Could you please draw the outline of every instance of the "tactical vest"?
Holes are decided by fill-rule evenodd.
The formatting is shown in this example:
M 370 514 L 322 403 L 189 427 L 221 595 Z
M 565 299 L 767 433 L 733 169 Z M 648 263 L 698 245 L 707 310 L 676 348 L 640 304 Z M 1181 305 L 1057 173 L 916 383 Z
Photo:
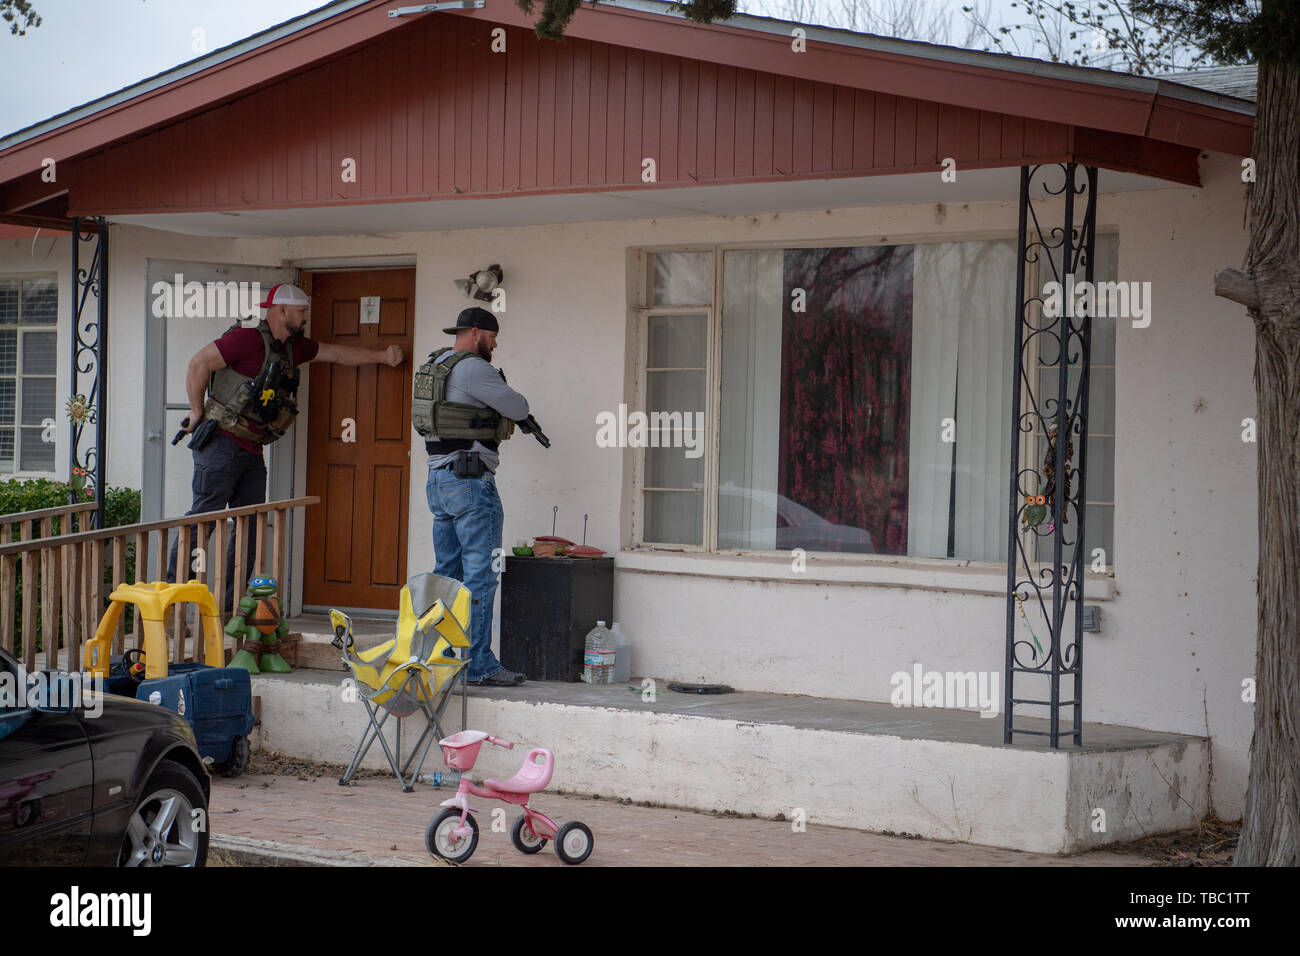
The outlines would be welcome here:
M 292 424 L 297 413 L 296 395 L 299 379 L 293 356 L 293 339 L 281 344 L 274 339 L 267 323 L 263 320 L 257 327 L 264 344 L 264 358 L 257 377 L 250 378 L 227 366 L 216 371 L 210 378 L 203 416 L 216 420 L 223 429 L 239 438 L 267 445 L 282 437 Z M 278 362 L 280 367 L 273 375 L 271 367 Z
M 470 444 L 474 441 L 495 442 L 507 439 L 513 434 L 515 422 L 489 407 L 483 408 L 465 403 L 452 402 L 446 399 L 448 379 L 453 368 L 461 361 L 476 354 L 472 351 L 443 348 L 432 353 L 415 375 L 412 408 L 412 423 L 416 431 L 423 436 L 443 441 L 463 440 Z M 455 353 L 442 363 L 437 360 L 450 351 Z

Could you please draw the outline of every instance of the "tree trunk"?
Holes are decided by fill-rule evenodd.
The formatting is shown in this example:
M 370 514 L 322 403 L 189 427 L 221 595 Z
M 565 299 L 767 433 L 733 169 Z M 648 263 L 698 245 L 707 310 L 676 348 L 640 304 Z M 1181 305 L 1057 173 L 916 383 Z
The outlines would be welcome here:
M 1259 304 L 1249 312 L 1255 324 L 1258 457 L 1258 602 L 1254 721 L 1249 777 L 1242 829 L 1235 866 L 1294 866 L 1300 863 L 1300 67 L 1290 64 L 1261 64 L 1254 143 L 1257 177 L 1249 196 L 1251 236 L 1244 270 L 1254 282 Z

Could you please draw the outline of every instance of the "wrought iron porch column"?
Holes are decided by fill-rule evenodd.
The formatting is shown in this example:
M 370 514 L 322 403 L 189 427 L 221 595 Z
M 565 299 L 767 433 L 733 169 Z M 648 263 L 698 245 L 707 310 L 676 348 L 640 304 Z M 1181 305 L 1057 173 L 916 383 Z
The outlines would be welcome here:
M 82 485 L 93 490 L 97 504 L 96 527 L 105 527 L 105 476 L 107 449 L 108 288 L 108 225 L 102 217 L 72 219 L 72 307 L 70 391 L 74 398 L 69 409 L 70 424 L 69 463 L 75 503 L 75 489 Z M 82 267 L 81 245 L 94 243 L 88 266 Z M 94 425 L 93 442 L 86 432 L 86 425 Z M 93 311 L 86 308 L 93 297 Z M 77 411 L 84 404 L 84 412 Z
M 1076 303 L 1073 287 L 1081 267 L 1089 289 L 1093 289 L 1097 169 L 1069 163 L 1021 168 L 1013 386 L 1004 701 L 1004 743 L 1013 743 L 1016 735 L 1046 736 L 1051 748 L 1059 748 L 1064 735 L 1081 746 L 1083 715 L 1082 609 L 1084 600 L 1086 469 L 1093 295 Z M 1035 181 L 1053 208 L 1063 205 L 1061 224 L 1045 228 L 1032 201 Z M 1047 708 L 1048 730 L 1033 730 L 1017 724 L 1016 708 Z M 1061 171 L 1064 180 L 1058 190 L 1039 175 L 1043 171 Z M 1055 369 L 1055 388 L 1045 388 L 1040 373 Z M 1038 289 L 1026 290 L 1027 273 L 1035 265 Z M 1030 447 L 1029 467 L 1021 467 L 1021 442 Z M 1072 725 L 1062 730 L 1061 716 L 1068 707 Z M 1035 621 L 1048 641 L 1040 647 Z M 1072 681 L 1068 699 L 1062 699 L 1062 686 Z M 1046 294 L 1047 282 L 1058 283 L 1055 294 Z M 1073 620 L 1067 631 L 1066 615 L 1073 608 Z M 1040 710 L 1020 717 L 1042 717 Z M 1042 551 L 1050 548 L 1050 566 Z M 1016 636 L 1022 623 L 1028 633 Z M 1024 689 L 1017 696 L 1017 677 Z

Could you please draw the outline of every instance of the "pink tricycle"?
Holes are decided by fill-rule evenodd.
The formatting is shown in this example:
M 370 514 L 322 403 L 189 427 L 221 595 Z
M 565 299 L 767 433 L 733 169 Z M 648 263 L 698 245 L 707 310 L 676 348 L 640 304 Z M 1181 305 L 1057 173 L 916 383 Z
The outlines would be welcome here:
M 448 808 L 434 818 L 426 829 L 426 846 L 432 854 L 454 863 L 467 861 L 478 846 L 478 826 L 470 811 L 468 794 L 521 806 L 524 812 L 513 823 L 511 839 L 517 849 L 524 854 L 535 854 L 544 848 L 548 840 L 554 840 L 556 853 L 563 862 L 576 865 L 587 859 L 593 848 L 592 830 L 580 822 L 570 822 L 558 827 L 550 818 L 528 806 L 532 794 L 545 788 L 553 775 L 554 759 L 550 750 L 538 748 L 531 749 L 517 774 L 505 781 L 486 779 L 482 788 L 471 782 L 469 776 L 484 741 L 512 750 L 515 744 L 480 731 L 464 730 L 439 741 L 447 767 L 462 772 L 457 794 L 439 805 Z

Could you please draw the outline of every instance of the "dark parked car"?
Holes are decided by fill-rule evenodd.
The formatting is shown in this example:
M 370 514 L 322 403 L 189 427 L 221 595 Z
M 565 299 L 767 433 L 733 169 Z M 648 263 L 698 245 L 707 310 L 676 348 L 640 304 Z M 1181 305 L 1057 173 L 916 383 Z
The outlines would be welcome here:
M 27 677 L 14 657 L 0 649 L 0 701 L 0 866 L 43 865 L 77 866 L 205 865 L 208 845 L 207 816 L 210 778 L 198 754 L 193 732 L 182 717 L 146 702 L 105 693 L 90 706 L 76 695 L 52 693 L 41 701 L 24 694 Z M 64 675 L 62 681 L 79 680 L 79 675 Z

